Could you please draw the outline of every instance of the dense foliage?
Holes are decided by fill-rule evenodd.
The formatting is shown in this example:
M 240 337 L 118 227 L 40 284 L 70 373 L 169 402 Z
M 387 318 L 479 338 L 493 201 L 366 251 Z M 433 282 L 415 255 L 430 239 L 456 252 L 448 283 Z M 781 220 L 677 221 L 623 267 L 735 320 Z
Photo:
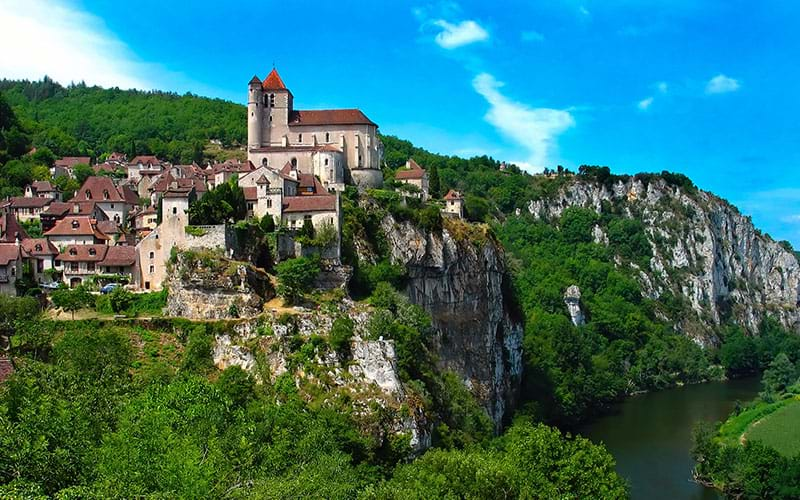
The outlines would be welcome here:
M 153 154 L 170 161 L 184 164 L 203 160 L 203 147 L 208 140 L 215 139 L 226 145 L 242 144 L 246 136 L 245 108 L 241 105 L 217 99 L 209 99 L 188 94 L 181 96 L 173 93 L 110 89 L 76 84 L 64 87 L 48 78 L 36 82 L 2 80 L 0 88 L 26 128 L 32 133 L 32 145 L 38 148 L 46 147 L 58 156 L 87 156 L 98 158 L 115 151 L 127 153 L 130 158 L 138 154 Z

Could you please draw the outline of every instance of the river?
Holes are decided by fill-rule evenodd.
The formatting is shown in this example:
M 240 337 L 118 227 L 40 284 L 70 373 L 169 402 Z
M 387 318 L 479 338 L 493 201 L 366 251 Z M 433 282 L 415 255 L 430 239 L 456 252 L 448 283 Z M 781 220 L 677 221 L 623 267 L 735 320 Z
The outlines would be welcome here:
M 692 427 L 700 420 L 715 421 L 724 419 L 733 409 L 737 400 L 745 402 L 755 397 L 759 389 L 758 377 L 739 380 L 701 384 L 631 397 L 619 404 L 613 413 L 599 419 L 581 429 L 579 433 L 597 443 L 603 443 L 616 460 L 618 472 L 630 482 L 632 499 L 665 500 L 691 499 L 696 500 L 707 500 L 720 498 L 716 491 L 702 486 L 691 481 L 691 474 L 694 464 L 690 456 Z

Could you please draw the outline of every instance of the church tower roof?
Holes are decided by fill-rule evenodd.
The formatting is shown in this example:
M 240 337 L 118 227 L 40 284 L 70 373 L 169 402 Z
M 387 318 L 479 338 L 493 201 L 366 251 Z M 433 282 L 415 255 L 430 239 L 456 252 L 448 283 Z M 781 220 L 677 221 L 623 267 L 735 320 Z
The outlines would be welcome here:
M 263 84 L 263 89 L 268 90 L 288 90 L 275 68 L 273 68 L 269 75 L 264 79 Z
M 261 81 L 255 74 L 251 80 L 250 80 L 249 84 L 261 84 Z

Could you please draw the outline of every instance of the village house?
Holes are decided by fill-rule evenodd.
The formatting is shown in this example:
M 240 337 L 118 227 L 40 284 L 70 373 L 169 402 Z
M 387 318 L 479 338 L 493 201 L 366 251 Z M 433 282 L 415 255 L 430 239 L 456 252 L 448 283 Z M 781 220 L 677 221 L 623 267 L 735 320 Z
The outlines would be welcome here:
M 405 184 L 415 186 L 419 191 L 419 196 L 423 201 L 427 200 L 429 191 L 429 184 L 427 172 L 412 159 L 408 159 L 404 167 L 397 170 L 395 174 L 395 178 L 396 180 Z
M 138 180 L 142 177 L 152 177 L 160 174 L 168 164 L 159 159 L 155 156 L 149 155 L 141 155 L 133 158 L 127 165 L 127 170 L 128 178 Z
M 36 282 L 41 283 L 52 283 L 52 274 L 47 273 L 50 270 L 55 270 L 55 258 L 59 253 L 58 249 L 46 238 L 28 238 L 21 241 L 24 250 L 30 256 L 30 260 L 34 262 L 32 269 Z
M 49 181 L 35 181 L 26 187 L 24 196 L 29 198 L 34 197 L 49 198 L 57 201 L 61 199 L 61 193 L 59 189 Z
M 43 232 L 46 232 L 53 228 L 58 221 L 69 215 L 76 216 L 86 216 L 98 220 L 108 220 L 108 215 L 100 209 L 95 201 L 73 202 L 62 202 L 54 201 L 40 214 L 40 218 Z
M 44 233 L 45 237 L 58 248 L 61 248 L 68 245 L 90 245 L 101 244 L 106 245 L 111 238 L 97 228 L 97 220 L 86 216 L 67 216 L 57 222 L 54 227 Z
M 15 284 L 17 279 L 22 276 L 24 263 L 28 256 L 19 241 L 11 243 L 0 243 L 0 293 L 11 295 L 16 295 L 16 291 Z
M 458 191 L 450 189 L 444 198 L 445 205 L 443 209 L 443 214 L 451 216 L 455 216 L 462 219 L 464 215 L 464 206 L 463 208 L 464 200 L 462 194 Z
M 50 169 L 50 173 L 53 178 L 64 175 L 73 176 L 72 170 L 77 164 L 91 165 L 91 158 L 87 156 L 82 156 L 78 157 L 65 157 L 55 160 L 54 164 Z
M 98 275 L 115 275 L 126 276 L 129 281 L 133 279 L 136 260 L 136 248 L 127 246 L 109 246 L 101 244 L 93 244 L 89 245 L 68 245 L 59 253 L 55 260 L 55 269 L 62 273 L 63 282 L 73 288 L 84 283 L 88 278 Z
M 132 209 L 138 205 L 139 199 L 138 195 L 126 186 L 116 186 L 111 178 L 102 176 L 89 176 L 70 202 L 82 202 L 93 201 L 107 215 L 109 219 L 121 224 L 127 220 L 127 215 Z
M 13 243 L 23 239 L 28 238 L 28 236 L 24 229 L 17 220 L 14 214 L 6 211 L 0 211 L 0 243 Z
M 380 187 L 384 181 L 380 167 L 384 148 L 377 134 L 378 126 L 357 109 L 309 110 L 296 110 L 293 106 L 293 95 L 283 82 L 277 71 L 273 69 L 263 82 L 255 75 L 248 84 L 248 158 L 253 165 L 277 168 L 289 163 L 304 173 L 316 175 L 327 189 L 343 190 L 346 182 L 367 187 Z
M 29 197 L 23 196 L 21 197 L 12 197 L 3 203 L 4 210 L 12 212 L 19 221 L 39 220 L 40 216 L 54 200 L 52 198 L 38 197 Z

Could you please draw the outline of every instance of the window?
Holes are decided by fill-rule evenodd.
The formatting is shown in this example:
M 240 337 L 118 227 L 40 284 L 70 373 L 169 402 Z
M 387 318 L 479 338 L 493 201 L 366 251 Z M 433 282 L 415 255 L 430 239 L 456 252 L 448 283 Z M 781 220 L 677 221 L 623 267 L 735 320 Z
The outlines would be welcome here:
M 91 262 L 87 263 L 87 271 L 92 272 L 96 271 L 95 270 L 95 264 L 94 262 Z
M 108 200 L 109 198 L 109 194 L 108 190 L 104 190 L 103 193 L 103 198 L 104 200 Z
M 69 252 L 69 256 L 70 255 L 74 256 L 77 255 L 77 250 L 74 248 L 70 248 Z
M 151 282 L 147 281 L 145 283 L 145 289 L 150 289 L 150 283 Z
M 94 256 L 97 254 L 96 249 L 92 248 L 89 248 L 88 251 L 89 255 Z
M 173 215 L 176 215 L 177 213 L 177 207 L 173 207 L 172 210 Z
M 327 166 L 329 165 L 329 160 L 330 159 L 326 158 L 324 160 L 324 165 Z
M 330 142 L 330 134 L 331 133 L 327 132 L 325 134 L 325 142 Z
M 150 265 L 149 267 L 149 271 L 151 274 L 154 273 L 155 270 L 154 265 Z
M 272 200 L 267 198 L 266 203 L 267 208 L 271 208 L 272 206 Z
M 253 210 L 254 206 L 253 202 L 248 202 L 247 205 L 248 210 L 251 211 Z
M 35 246 L 35 250 L 38 251 L 42 251 L 42 245 L 37 243 Z
M 275 94 L 270 94 L 269 99 L 270 100 L 269 105 L 270 107 L 274 107 L 275 105 Z
M 273 118 L 270 114 L 269 119 L 270 124 L 273 120 Z
M 154 252 L 150 251 L 152 252 L 149 252 L 149 259 L 154 259 Z
M 78 272 L 78 263 L 74 262 L 70 264 L 70 270 L 73 272 Z
M 291 157 L 291 164 L 293 168 L 296 168 L 297 166 L 297 158 L 293 157 L 292 159 Z
M 72 225 L 72 229 L 76 229 L 80 226 L 79 221 L 75 220 L 73 220 L 71 224 Z
M 298 142 L 302 143 L 302 134 L 298 134 Z
M 268 166 L 268 160 L 267 158 L 263 158 L 261 162 L 262 166 Z
M 113 209 L 115 208 L 115 206 L 112 202 L 112 204 L 110 204 L 110 208 Z
M 16 266 L 12 266 L 11 269 L 11 276 L 16 276 Z
M 92 198 L 92 196 L 91 191 L 87 190 L 85 192 L 85 196 L 87 200 L 93 199 Z

